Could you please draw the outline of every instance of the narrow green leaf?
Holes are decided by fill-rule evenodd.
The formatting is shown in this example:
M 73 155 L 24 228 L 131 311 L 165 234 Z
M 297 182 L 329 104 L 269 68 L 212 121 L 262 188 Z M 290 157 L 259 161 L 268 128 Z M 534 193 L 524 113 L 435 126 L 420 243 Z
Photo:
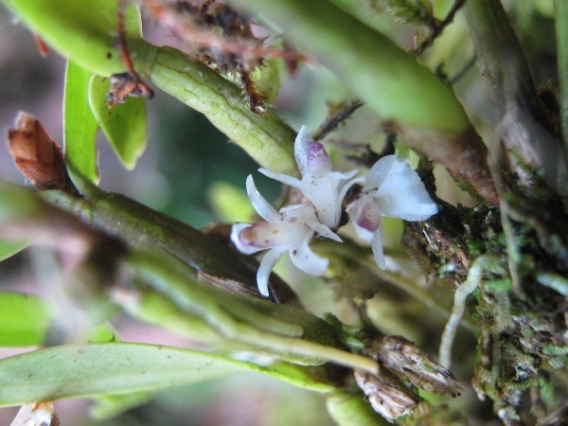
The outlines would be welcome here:
M 0 292 L 0 346 L 7 347 L 19 347 L 36 345 L 40 345 L 45 341 L 46 333 L 50 323 L 51 317 L 50 311 L 47 303 L 41 298 L 34 296 L 20 293 Z
M 30 245 L 30 242 L 24 241 L 12 241 L 0 240 L 0 261 L 4 260 L 18 253 Z
M 89 101 L 91 109 L 99 126 L 125 167 L 130 170 L 134 168 L 137 158 L 143 153 L 146 143 L 146 109 L 145 100 L 140 97 L 128 97 L 125 103 L 120 103 L 111 108 L 107 107 L 106 96 L 110 88 L 110 79 L 105 77 L 92 76 L 89 86 Z
M 88 95 L 89 85 L 92 75 L 89 71 L 69 61 L 67 65 L 65 82 L 64 105 L 64 140 L 66 160 L 87 179 L 95 184 L 99 182 L 96 160 L 96 134 L 98 126 L 89 105 Z
M 237 361 L 227 357 L 183 349 L 153 345 L 125 343 L 110 343 L 106 344 L 69 345 L 53 347 L 19 355 L 0 360 L 0 406 L 18 405 L 35 401 L 113 395 L 156 390 L 177 386 L 248 371 L 263 373 L 285 380 L 289 376 L 267 367 L 262 367 L 249 363 Z M 308 377 L 303 376 L 301 385 L 309 388 Z M 331 386 L 318 384 L 321 391 L 331 390 Z
M 2 0 L 30 29 L 41 36 L 49 45 L 80 66 L 98 75 L 109 76 L 113 74 L 125 72 L 125 66 L 117 48 L 118 18 L 117 10 L 118 0 L 91 0 L 87 1 L 65 0 Z M 134 6 L 129 4 L 126 11 L 125 23 L 126 33 L 133 42 L 141 37 L 140 11 Z

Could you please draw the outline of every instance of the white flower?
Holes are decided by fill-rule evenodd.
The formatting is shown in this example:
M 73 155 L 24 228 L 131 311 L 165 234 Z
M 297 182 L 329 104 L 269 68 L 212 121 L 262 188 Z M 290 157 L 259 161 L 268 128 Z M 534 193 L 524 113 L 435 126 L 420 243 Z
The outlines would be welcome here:
M 331 161 L 322 143 L 314 142 L 306 127 L 302 126 L 296 138 L 294 148 L 296 162 L 303 178 L 299 179 L 284 174 L 272 172 L 265 169 L 259 169 L 260 172 L 269 177 L 300 190 L 306 199 L 313 204 L 320 222 L 331 229 L 336 230 L 339 224 L 341 216 L 343 199 L 349 188 L 355 183 L 363 180 L 359 178 L 351 179 L 358 173 L 357 169 L 346 173 L 333 172 Z
M 418 175 L 410 166 L 408 162 L 399 160 L 396 156 L 392 155 L 381 158 L 371 169 L 364 181 L 364 185 L 360 196 L 346 208 L 357 234 L 360 238 L 370 243 L 377 263 L 381 269 L 385 269 L 385 261 L 383 251 L 381 217 L 383 216 L 399 218 L 410 221 L 418 221 L 425 220 L 439 211 L 435 202 L 431 199 Z
M 236 224 L 232 226 L 231 239 L 239 251 L 245 254 L 251 254 L 264 250 L 270 249 L 262 259 L 257 274 L 257 284 L 260 292 L 263 296 L 268 297 L 268 281 L 271 271 L 280 257 L 288 250 L 292 261 L 298 268 L 311 275 L 317 276 L 325 274 L 329 261 L 316 255 L 309 247 L 309 243 L 318 235 L 341 242 L 340 238 L 318 220 L 315 208 L 311 203 L 284 207 L 278 212 L 264 199 L 255 186 L 253 178 L 249 175 L 246 182 L 247 192 L 251 202 L 258 213 L 265 221 L 254 224 Z

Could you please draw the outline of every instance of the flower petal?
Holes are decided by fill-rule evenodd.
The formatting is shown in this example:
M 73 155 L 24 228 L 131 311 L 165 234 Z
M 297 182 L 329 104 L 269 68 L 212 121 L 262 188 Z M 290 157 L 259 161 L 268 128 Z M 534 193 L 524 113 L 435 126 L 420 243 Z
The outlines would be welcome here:
M 275 247 L 267 252 L 265 256 L 261 260 L 259 268 L 257 272 L 257 283 L 260 294 L 265 297 L 269 297 L 268 285 L 268 281 L 272 270 L 281 256 L 287 251 L 287 248 L 281 247 Z
M 313 236 L 313 232 L 309 232 L 300 245 L 290 251 L 290 256 L 293 263 L 301 270 L 313 276 L 320 276 L 324 274 L 327 269 L 329 263 L 329 259 L 322 258 L 315 254 L 309 247 L 309 243 Z
M 371 168 L 366 176 L 363 191 L 375 188 L 379 188 L 387 177 L 392 167 L 395 162 L 399 161 L 395 155 L 389 155 L 382 158 L 375 163 Z
M 280 220 L 280 215 L 266 200 L 260 193 L 257 189 L 254 182 L 252 175 L 248 175 L 246 182 L 247 193 L 252 204 L 255 209 L 260 216 L 265 220 L 271 223 L 274 223 Z
M 266 249 L 266 247 L 261 247 L 257 245 L 251 244 L 247 238 L 243 238 L 243 234 L 253 227 L 253 225 L 247 224 L 233 224 L 231 231 L 231 240 L 235 246 L 241 253 L 249 255 L 257 252 Z
M 418 175 L 410 166 L 408 163 L 396 159 L 392 164 L 387 176 L 385 177 L 377 191 L 373 195 L 380 211 L 383 216 L 387 216 L 400 218 L 411 221 L 425 220 L 434 214 L 438 212 L 437 204 L 430 197 Z
M 374 234 L 371 242 L 371 246 L 376 262 L 380 269 L 384 270 L 386 267 L 384 253 L 383 249 L 382 234 L 382 226 L 379 226 L 376 230 Z
M 317 221 L 312 221 L 306 223 L 308 227 L 309 227 L 314 231 L 320 236 L 331 239 L 338 242 L 342 242 L 342 239 L 336 234 L 328 227 Z
M 329 173 L 323 176 L 316 176 L 309 174 L 304 175 L 301 182 L 301 190 L 303 194 L 315 207 L 316 213 L 321 223 L 331 228 L 336 228 L 339 221 L 340 211 L 341 207 L 338 200 L 338 187 L 341 179 L 338 173 Z
M 310 173 L 316 175 L 321 175 L 332 172 L 332 165 L 331 160 L 323 144 L 316 142 L 312 142 L 307 145 L 306 156 L 307 156 L 305 173 Z
M 371 242 L 373 234 L 377 228 L 379 228 L 381 224 L 381 213 L 375 200 L 370 194 L 362 194 L 359 199 L 350 204 L 347 208 L 347 212 L 355 227 L 358 236 L 365 241 Z
M 270 178 L 278 181 L 292 187 L 300 188 L 300 180 L 294 177 L 285 174 L 273 172 L 259 167 L 258 171 L 266 176 Z
M 308 156 L 307 154 L 308 146 L 313 140 L 306 126 L 303 124 L 295 140 L 294 149 L 295 160 L 302 175 L 306 172 L 307 166 Z

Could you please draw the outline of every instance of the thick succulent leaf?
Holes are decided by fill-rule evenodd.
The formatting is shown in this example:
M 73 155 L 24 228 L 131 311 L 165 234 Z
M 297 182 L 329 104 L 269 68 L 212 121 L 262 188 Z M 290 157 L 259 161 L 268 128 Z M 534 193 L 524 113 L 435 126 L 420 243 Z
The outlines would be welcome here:
M 249 363 L 237 361 L 227 357 L 183 349 L 153 345 L 125 343 L 67 345 L 48 348 L 7 358 L 0 361 L 0 406 L 18 405 L 35 401 L 113 395 L 156 390 L 249 371 L 263 373 L 304 387 L 322 391 L 329 391 L 331 387 L 310 380 L 308 376 L 297 372 L 296 368 L 287 369 L 262 367 Z
M 0 346 L 5 347 L 19 347 L 39 345 L 43 344 L 51 320 L 51 316 L 48 304 L 41 298 L 31 295 L 19 293 L 0 292 Z
M 292 141 L 295 132 L 271 112 L 259 115 L 252 112 L 242 96 L 242 90 L 206 65 L 173 48 L 158 48 L 140 38 L 139 10 L 131 6 L 127 6 L 126 23 L 128 47 L 137 72 L 144 78 L 148 78 L 159 88 L 206 115 L 215 126 L 254 158 L 261 166 L 280 172 L 292 174 L 297 173 L 293 157 Z M 127 71 L 117 48 L 117 1 L 97 0 L 86 2 L 79 2 L 72 0 L 0 0 L 4 2 L 23 22 L 61 54 L 96 75 L 107 76 Z
M 381 33 L 377 32 L 346 13 L 332 2 L 324 0 L 281 0 L 277 2 L 262 0 L 232 0 L 233 3 L 247 9 L 252 13 L 259 13 L 286 30 L 286 36 L 302 51 L 313 55 L 332 70 L 385 121 L 393 121 L 402 125 L 420 129 L 424 128 L 450 132 L 462 132 L 470 126 L 463 109 L 451 91 L 435 76 L 406 52 Z
M 98 125 L 89 106 L 88 91 L 92 73 L 70 61 L 67 65 L 64 98 L 64 140 L 66 161 L 69 163 L 87 179 L 95 184 L 99 182 L 99 176 L 97 171 L 96 136 Z
M 116 45 L 118 29 L 118 15 L 117 11 L 118 1 L 100 0 L 91 0 L 86 2 L 73 0 L 3 0 L 7 7 L 13 11 L 30 29 L 41 36 L 49 45 L 80 66 L 96 74 L 108 76 L 125 71 L 125 66 Z M 141 37 L 141 25 L 139 9 L 129 4 L 126 9 L 125 20 L 126 32 L 130 39 L 136 39 Z
M 106 96 L 110 88 L 110 79 L 106 77 L 92 76 L 89 87 L 89 101 L 92 112 L 98 124 L 116 153 L 126 168 L 130 170 L 134 168 L 137 159 L 142 153 L 146 145 L 146 134 L 147 120 L 145 100 L 140 97 L 128 97 L 125 103 L 120 103 L 111 108 L 107 107 Z
M 297 173 L 296 165 L 293 159 L 293 140 L 296 133 L 271 111 L 259 115 L 252 112 L 246 102 L 243 102 L 242 90 L 206 65 L 173 48 L 165 47 L 156 49 L 152 46 L 139 44 L 131 49 L 136 68 L 141 77 L 148 78 L 158 87 L 192 108 L 202 113 L 221 131 L 242 148 L 263 167 L 274 171 L 292 175 Z

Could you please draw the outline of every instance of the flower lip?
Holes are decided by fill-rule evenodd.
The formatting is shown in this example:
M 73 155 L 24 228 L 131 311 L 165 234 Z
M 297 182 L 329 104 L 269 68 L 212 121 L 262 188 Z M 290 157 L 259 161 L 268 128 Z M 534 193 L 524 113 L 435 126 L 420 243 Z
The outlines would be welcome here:
M 399 218 L 409 221 L 419 221 L 427 219 L 438 211 L 437 205 L 430 197 L 418 175 L 406 161 L 402 161 L 393 155 L 382 158 L 372 167 L 364 181 L 363 191 L 358 198 L 347 206 L 348 215 L 353 223 L 358 236 L 371 244 L 376 262 L 382 270 L 386 267 L 383 253 L 381 220 L 382 216 Z

